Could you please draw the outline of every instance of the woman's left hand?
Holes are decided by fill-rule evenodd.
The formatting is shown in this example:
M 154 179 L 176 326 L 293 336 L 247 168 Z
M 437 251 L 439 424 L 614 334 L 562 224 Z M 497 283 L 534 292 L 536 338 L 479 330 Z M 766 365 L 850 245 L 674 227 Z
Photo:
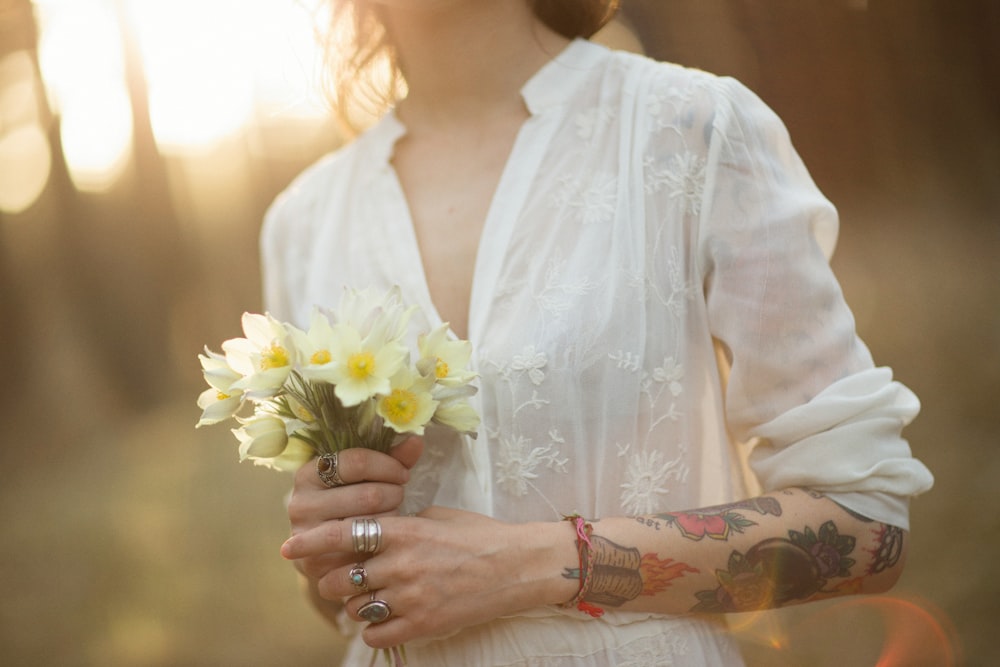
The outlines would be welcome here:
M 357 557 L 367 572 L 367 584 L 375 598 L 388 604 L 393 612 L 387 621 L 369 625 L 362 634 L 366 643 L 378 649 L 396 646 L 416 638 L 445 636 L 459 629 L 523 609 L 566 601 L 576 593 L 576 582 L 562 577 L 563 568 L 576 566 L 575 540 L 570 525 L 560 522 L 524 524 L 508 524 L 476 513 L 433 506 L 414 517 L 381 517 L 382 541 L 379 553 L 365 559 Z M 288 539 L 281 552 L 288 559 L 308 558 L 331 553 L 353 553 L 352 521 L 330 521 Z M 344 605 L 349 615 L 359 622 L 358 609 L 373 598 L 369 593 L 360 594 L 348 577 L 353 565 L 332 570 L 318 582 L 319 594 L 328 599 L 349 598 Z

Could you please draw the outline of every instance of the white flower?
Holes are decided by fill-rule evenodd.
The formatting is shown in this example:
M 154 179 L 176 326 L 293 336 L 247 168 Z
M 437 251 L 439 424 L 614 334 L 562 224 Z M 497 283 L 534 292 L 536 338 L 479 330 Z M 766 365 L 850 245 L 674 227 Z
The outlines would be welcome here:
M 288 443 L 288 437 L 285 422 L 276 416 L 266 415 L 256 415 L 241 421 L 241 427 L 232 431 L 240 442 L 239 452 L 241 461 L 248 459 L 269 459 L 280 455 L 285 449 Z
M 466 435 L 475 438 L 480 424 L 480 416 L 467 399 L 477 392 L 475 387 L 466 385 L 460 387 L 452 388 L 437 386 L 432 390 L 432 395 L 438 404 L 433 416 L 433 421 Z
M 312 314 L 310 325 L 307 332 L 294 327 L 288 327 L 289 339 L 299 355 L 301 373 L 304 378 L 313 380 L 330 381 L 330 375 L 334 371 L 337 361 L 334 357 L 332 352 L 335 342 L 336 334 L 332 325 L 326 315 L 322 313 L 319 309 L 315 309 Z
M 316 452 L 312 445 L 292 435 L 288 440 L 286 447 L 279 455 L 269 458 L 254 458 L 254 464 L 286 472 L 294 472 L 314 457 Z
M 233 396 L 213 388 L 209 388 L 201 393 L 198 398 L 197 405 L 203 412 L 195 427 L 216 424 L 231 418 L 239 411 L 243 404 L 243 393 L 239 392 Z
M 197 405 L 204 411 L 196 426 L 215 424 L 230 418 L 240 409 L 244 400 L 243 391 L 231 387 L 241 376 L 229 366 L 224 356 L 206 349 L 204 355 L 199 355 L 204 377 L 210 387 L 199 395 Z
M 434 384 L 434 376 L 422 376 L 405 367 L 392 378 L 390 390 L 378 398 L 377 411 L 389 427 L 399 433 L 411 433 L 422 436 L 426 424 L 432 419 L 438 404 L 430 392 Z
M 246 337 L 227 340 L 221 345 L 231 368 L 244 376 L 232 386 L 243 390 L 255 397 L 266 397 L 275 395 L 287 379 L 296 361 L 294 348 L 290 346 L 288 329 L 285 325 L 268 315 L 245 313 L 242 319 L 243 329 Z
M 406 307 L 402 301 L 400 287 L 394 286 L 387 292 L 381 295 L 371 288 L 363 290 L 345 289 L 338 308 L 334 315 L 336 324 L 349 326 L 357 330 L 361 337 L 366 337 L 379 330 L 378 335 L 389 340 L 400 340 L 405 335 L 409 320 L 416 307 Z
M 379 336 L 381 330 L 373 330 L 367 338 L 362 339 L 358 331 L 348 325 L 338 325 L 333 328 L 334 334 L 331 347 L 331 353 L 336 362 L 323 373 L 314 370 L 311 374 L 311 379 L 323 380 L 334 384 L 336 397 L 347 407 L 355 406 L 379 394 L 387 394 L 390 390 L 392 377 L 405 367 L 408 357 L 408 349 L 397 341 L 387 341 Z
M 471 382 L 477 375 L 467 369 L 472 351 L 471 345 L 468 341 L 448 339 L 449 327 L 447 322 L 428 333 L 418 337 L 418 345 L 421 361 L 417 363 L 430 366 L 438 383 L 445 386 L 455 386 L 464 385 Z

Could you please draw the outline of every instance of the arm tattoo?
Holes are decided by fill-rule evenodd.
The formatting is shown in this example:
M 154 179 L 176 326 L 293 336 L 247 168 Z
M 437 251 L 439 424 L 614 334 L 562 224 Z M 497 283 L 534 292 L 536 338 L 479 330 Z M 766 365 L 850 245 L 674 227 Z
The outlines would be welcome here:
M 866 572 L 870 575 L 878 574 L 896 565 L 901 558 L 904 540 L 904 531 L 898 527 L 886 524 L 879 524 L 879 527 L 872 530 L 876 535 L 876 546 L 868 550 L 873 555 L 873 560 Z
M 595 534 L 591 538 L 593 554 L 591 581 L 585 600 L 598 605 L 617 607 L 642 595 L 652 596 L 668 588 L 671 581 L 688 573 L 698 573 L 697 569 L 671 559 L 661 559 L 651 552 L 642 556 L 636 547 L 625 547 Z M 578 572 L 567 569 L 562 576 L 574 579 L 578 577 Z
M 762 515 L 782 516 L 782 507 L 776 498 L 765 496 L 748 500 L 705 508 L 691 512 L 674 512 L 657 514 L 649 519 L 639 518 L 640 521 L 659 529 L 659 520 L 669 525 L 676 526 L 685 538 L 698 541 L 706 537 L 724 541 L 728 539 L 732 533 L 743 533 L 746 528 L 758 524 L 736 510 L 752 511 Z
M 720 585 L 716 589 L 701 591 L 696 594 L 699 601 L 690 611 L 696 612 L 724 612 L 747 611 L 776 607 L 795 601 L 804 601 L 824 593 L 844 592 L 841 584 L 830 590 L 826 588 L 831 578 L 849 578 L 856 561 L 849 556 L 854 552 L 856 541 L 854 537 L 840 534 L 833 521 L 827 521 L 817 532 L 807 527 L 802 532 L 789 531 L 788 538 L 769 538 L 751 547 L 745 554 L 735 551 L 731 553 L 726 570 L 716 570 L 716 577 Z M 857 582 L 847 581 L 848 587 L 857 588 Z

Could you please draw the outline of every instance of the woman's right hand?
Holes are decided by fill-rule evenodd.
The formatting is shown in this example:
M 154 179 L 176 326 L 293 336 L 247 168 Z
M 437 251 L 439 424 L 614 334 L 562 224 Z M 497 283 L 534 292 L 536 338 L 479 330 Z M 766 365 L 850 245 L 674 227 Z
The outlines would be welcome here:
M 287 508 L 293 536 L 329 521 L 340 521 L 350 517 L 374 517 L 395 514 L 403 499 L 403 487 L 409 478 L 409 472 L 423 451 L 423 440 L 413 435 L 385 453 L 361 448 L 343 449 L 338 455 L 338 472 L 345 485 L 329 489 L 319 478 L 314 459 L 301 467 L 295 475 L 293 488 Z M 352 563 L 353 559 L 341 553 L 321 555 L 294 561 L 300 572 L 313 581 L 320 579 L 331 570 Z

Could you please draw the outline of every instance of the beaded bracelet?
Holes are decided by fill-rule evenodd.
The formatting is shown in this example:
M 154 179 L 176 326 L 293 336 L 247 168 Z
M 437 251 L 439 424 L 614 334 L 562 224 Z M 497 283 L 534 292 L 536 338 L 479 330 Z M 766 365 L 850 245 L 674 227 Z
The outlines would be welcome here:
M 559 605 L 562 608 L 576 607 L 578 610 L 595 618 L 599 618 L 605 613 L 603 609 L 586 601 L 585 597 L 589 592 L 592 581 L 594 553 L 590 537 L 593 532 L 593 526 L 579 515 L 564 516 L 564 520 L 571 522 L 574 526 L 576 533 L 576 541 L 579 564 L 579 578 L 580 584 L 577 594 L 570 600 Z

